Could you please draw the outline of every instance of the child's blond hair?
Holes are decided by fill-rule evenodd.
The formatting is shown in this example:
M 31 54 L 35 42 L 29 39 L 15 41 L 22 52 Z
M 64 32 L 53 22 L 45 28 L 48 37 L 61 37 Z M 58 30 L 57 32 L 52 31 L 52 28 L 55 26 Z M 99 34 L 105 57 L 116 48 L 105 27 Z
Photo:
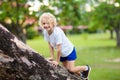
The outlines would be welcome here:
M 54 27 L 55 25 L 56 27 L 57 23 L 55 16 L 48 12 L 45 13 L 44 13 L 40 16 L 39 20 L 39 24 L 42 28 L 43 27 L 42 23 L 43 25 L 43 21 L 45 21 L 51 24 L 53 24 Z

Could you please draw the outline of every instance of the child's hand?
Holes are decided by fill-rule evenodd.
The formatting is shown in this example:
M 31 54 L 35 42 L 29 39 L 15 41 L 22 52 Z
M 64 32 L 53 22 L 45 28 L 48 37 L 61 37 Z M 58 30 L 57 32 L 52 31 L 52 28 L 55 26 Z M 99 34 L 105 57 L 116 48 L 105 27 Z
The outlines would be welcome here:
M 47 58 L 47 61 L 51 61 L 55 60 L 51 57 Z
M 51 61 L 51 62 L 53 65 L 53 67 L 57 67 L 59 63 L 56 61 Z

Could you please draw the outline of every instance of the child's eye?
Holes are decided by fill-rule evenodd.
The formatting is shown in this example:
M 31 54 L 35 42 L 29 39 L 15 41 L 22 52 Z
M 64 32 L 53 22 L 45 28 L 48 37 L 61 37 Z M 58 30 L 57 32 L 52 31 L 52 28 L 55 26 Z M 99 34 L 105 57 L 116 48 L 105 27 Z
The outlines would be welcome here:
M 45 25 L 45 23 L 41 23 L 44 25 Z

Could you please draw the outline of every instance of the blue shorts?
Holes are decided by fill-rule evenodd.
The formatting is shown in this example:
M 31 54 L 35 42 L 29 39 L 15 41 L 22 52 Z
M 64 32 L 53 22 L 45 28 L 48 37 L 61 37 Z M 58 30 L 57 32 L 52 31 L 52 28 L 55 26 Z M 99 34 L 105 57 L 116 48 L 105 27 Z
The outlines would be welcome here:
M 76 49 L 74 48 L 72 52 L 66 57 L 60 57 L 60 61 L 62 62 L 67 61 L 71 61 L 76 59 L 77 58 L 76 53 Z

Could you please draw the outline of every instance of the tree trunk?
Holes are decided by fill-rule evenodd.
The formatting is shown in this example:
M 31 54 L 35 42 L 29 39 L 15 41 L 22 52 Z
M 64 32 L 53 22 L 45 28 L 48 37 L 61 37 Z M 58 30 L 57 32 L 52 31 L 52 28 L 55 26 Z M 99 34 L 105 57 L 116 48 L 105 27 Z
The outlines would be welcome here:
M 114 39 L 113 35 L 114 31 L 112 30 L 110 30 L 110 39 Z
M 116 36 L 117 47 L 120 47 L 120 26 L 115 28 Z
M 22 27 L 18 24 L 12 24 L 13 29 L 11 31 L 16 35 L 14 36 L 18 36 L 16 37 L 22 41 L 22 42 L 26 43 L 26 34 L 24 28 Z
M 26 43 L 26 34 L 24 28 L 23 30 L 23 26 L 22 28 L 21 26 L 14 23 L 10 24 L 5 24 L 7 23 L 1 22 L 0 23 L 2 23 L 3 27 L 4 26 L 11 32 L 20 40 L 25 43 Z
M 64 68 L 59 65 L 59 66 L 55 68 L 44 58 L 38 53 L 22 42 L 20 41 L 4 27 L 1 24 L 0 27 L 0 80 L 82 80 L 82 78 L 80 76 L 73 74 L 70 73 Z

